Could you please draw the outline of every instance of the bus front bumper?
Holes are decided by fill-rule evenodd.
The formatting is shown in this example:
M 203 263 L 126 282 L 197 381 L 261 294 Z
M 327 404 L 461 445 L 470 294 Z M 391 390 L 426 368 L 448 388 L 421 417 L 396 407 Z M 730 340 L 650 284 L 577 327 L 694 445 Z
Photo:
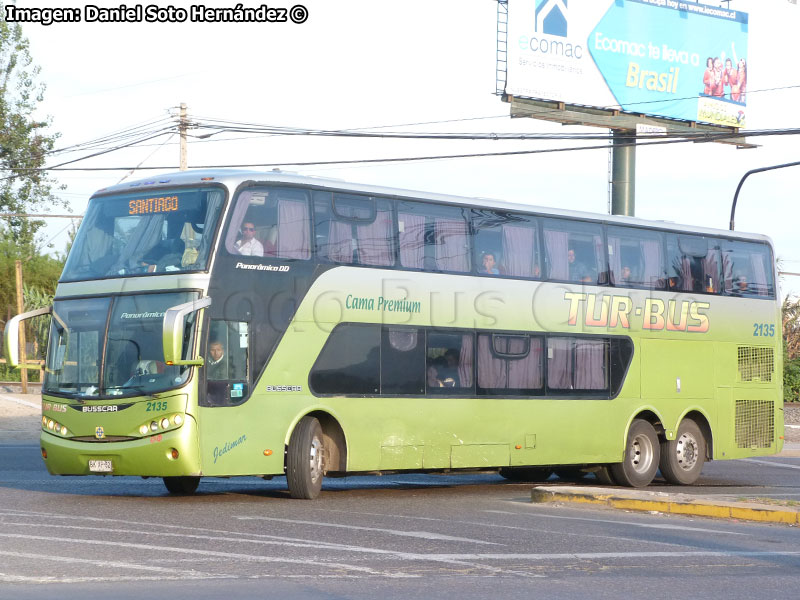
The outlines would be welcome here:
M 43 431 L 40 440 L 44 462 L 50 474 L 57 475 L 118 475 L 152 477 L 183 476 L 197 476 L 201 475 L 196 421 L 187 415 L 186 421 L 177 429 L 133 440 L 113 442 L 95 442 L 75 441 Z

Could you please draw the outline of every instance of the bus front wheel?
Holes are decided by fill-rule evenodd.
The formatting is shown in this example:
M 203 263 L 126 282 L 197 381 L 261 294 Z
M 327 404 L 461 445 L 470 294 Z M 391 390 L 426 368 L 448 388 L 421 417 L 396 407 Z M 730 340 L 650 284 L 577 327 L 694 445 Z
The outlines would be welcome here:
M 674 440 L 665 440 L 661 442 L 661 448 L 660 469 L 663 476 L 669 483 L 679 485 L 691 485 L 698 479 L 704 464 L 706 455 L 706 442 L 703 434 L 696 422 L 691 419 L 684 419 L 679 426 L 676 436 Z
M 200 477 L 194 476 L 175 476 L 173 477 L 163 477 L 163 481 L 166 488 L 171 494 L 178 495 L 193 495 L 199 484 Z
M 660 447 L 658 437 L 654 428 L 648 421 L 641 419 L 635 419 L 632 423 L 628 433 L 626 444 L 624 459 L 622 463 L 612 463 L 611 472 L 614 479 L 618 484 L 630 487 L 645 487 L 652 481 L 659 467 Z
M 287 455 L 286 466 L 286 477 L 291 497 L 299 499 L 314 499 L 320 494 L 324 470 L 324 451 L 322 429 L 318 420 L 313 417 L 306 416 L 299 421 L 290 438 Z

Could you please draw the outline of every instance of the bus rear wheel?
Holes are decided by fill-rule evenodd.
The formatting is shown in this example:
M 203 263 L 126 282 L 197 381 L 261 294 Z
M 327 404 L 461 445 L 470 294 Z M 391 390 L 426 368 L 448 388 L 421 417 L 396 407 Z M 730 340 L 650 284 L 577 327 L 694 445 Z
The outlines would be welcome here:
M 544 482 L 553 474 L 553 469 L 546 467 L 509 467 L 499 469 L 499 474 L 506 479 L 511 481 L 532 482 Z
M 671 484 L 682 485 L 691 485 L 698 479 L 704 464 L 706 455 L 706 443 L 705 438 L 700 428 L 694 420 L 687 418 L 681 422 L 674 440 L 665 440 L 661 442 L 660 470 L 665 479 Z
M 318 420 L 314 417 L 306 416 L 299 421 L 290 438 L 286 463 L 286 477 L 291 497 L 298 499 L 314 499 L 320 495 L 324 470 L 324 451 L 322 429 Z
M 171 494 L 178 495 L 193 495 L 199 485 L 200 477 L 194 476 L 176 476 L 174 477 L 164 477 L 163 481 L 166 488 Z
M 628 433 L 623 462 L 611 464 L 611 473 L 614 479 L 618 484 L 630 487 L 645 487 L 652 481 L 659 467 L 660 447 L 658 437 L 654 428 L 649 422 L 642 419 L 635 419 L 632 423 Z

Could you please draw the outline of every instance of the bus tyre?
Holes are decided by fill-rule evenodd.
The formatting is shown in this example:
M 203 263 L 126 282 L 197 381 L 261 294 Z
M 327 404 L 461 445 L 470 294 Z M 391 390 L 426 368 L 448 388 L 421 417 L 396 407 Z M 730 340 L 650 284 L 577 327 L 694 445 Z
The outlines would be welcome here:
M 511 467 L 499 469 L 499 474 L 506 479 L 511 481 L 534 482 L 543 482 L 549 479 L 553 472 L 552 469 L 545 467 Z
M 698 479 L 704 464 L 706 455 L 706 442 L 703 434 L 696 422 L 691 419 L 685 419 L 680 423 L 675 440 L 665 440 L 661 442 L 661 448 L 660 469 L 663 476 L 669 483 L 679 485 L 691 485 Z
M 306 416 L 299 421 L 291 436 L 287 453 L 286 474 L 288 487 L 292 498 L 301 499 L 314 499 L 320 494 L 324 469 L 324 453 L 322 429 L 318 420 L 313 417 Z
M 658 437 L 654 428 L 649 422 L 641 419 L 635 419 L 630 426 L 627 438 L 623 462 L 611 464 L 611 473 L 614 479 L 618 484 L 633 487 L 645 487 L 652 481 L 659 467 L 660 447 Z
M 193 495 L 199 485 L 200 477 L 194 476 L 175 476 L 173 477 L 164 477 L 163 481 L 166 488 L 171 494 L 178 495 Z

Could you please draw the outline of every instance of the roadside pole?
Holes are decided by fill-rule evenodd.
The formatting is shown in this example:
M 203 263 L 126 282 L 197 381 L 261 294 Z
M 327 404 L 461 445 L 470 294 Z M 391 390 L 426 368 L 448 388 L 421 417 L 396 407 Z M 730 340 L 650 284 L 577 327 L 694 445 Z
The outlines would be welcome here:
M 24 312 L 23 291 L 22 266 L 22 261 L 18 259 L 15 261 L 16 281 L 17 314 L 21 314 Z M 21 355 L 21 364 L 25 364 L 27 361 L 26 342 L 24 324 L 21 324 L 19 331 L 19 344 Z M 25 368 L 20 369 L 22 393 L 27 395 L 28 391 L 28 374 Z

